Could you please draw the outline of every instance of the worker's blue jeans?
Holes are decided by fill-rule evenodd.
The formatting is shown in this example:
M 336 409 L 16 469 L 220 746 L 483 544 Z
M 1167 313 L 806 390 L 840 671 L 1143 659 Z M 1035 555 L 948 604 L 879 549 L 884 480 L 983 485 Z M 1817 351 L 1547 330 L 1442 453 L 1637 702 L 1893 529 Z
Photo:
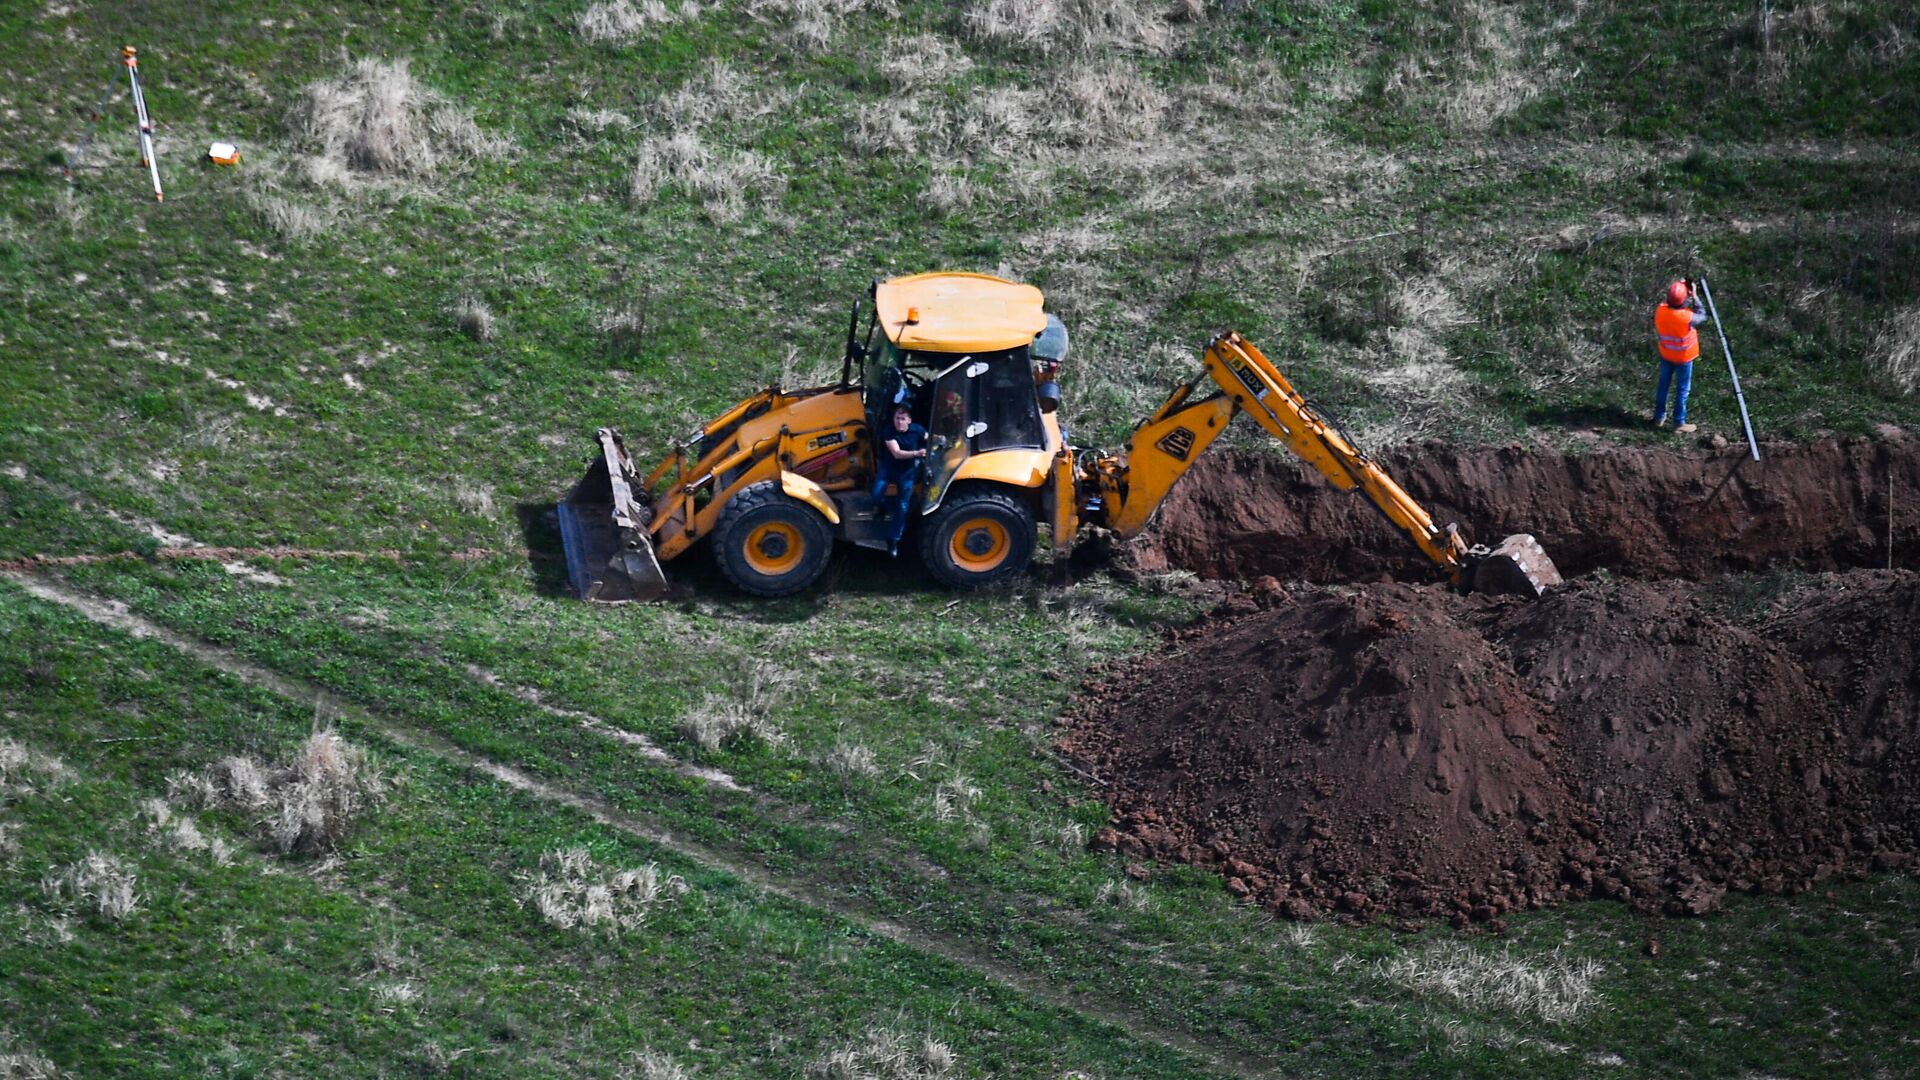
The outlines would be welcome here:
M 1675 427 L 1686 424 L 1688 399 L 1690 392 L 1693 362 L 1677 363 L 1662 359 L 1660 365 L 1654 409 L 1655 422 L 1659 423 L 1666 415 L 1670 383 L 1676 385 L 1673 415 Z
M 914 486 L 915 475 L 913 469 L 898 475 L 891 475 L 881 471 L 872 485 L 871 496 L 881 511 L 882 518 L 890 523 L 891 527 L 888 538 L 891 543 L 898 543 L 906 526 L 908 509 Z M 895 485 L 896 493 L 892 500 L 885 502 L 881 501 L 889 484 Z

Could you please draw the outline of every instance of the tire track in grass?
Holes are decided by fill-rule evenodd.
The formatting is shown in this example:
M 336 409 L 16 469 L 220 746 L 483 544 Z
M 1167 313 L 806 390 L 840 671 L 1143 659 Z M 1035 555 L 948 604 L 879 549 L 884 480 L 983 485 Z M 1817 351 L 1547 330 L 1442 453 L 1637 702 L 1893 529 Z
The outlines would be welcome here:
M 599 823 L 668 849 L 683 857 L 734 876 L 769 895 L 826 912 L 889 942 L 937 957 L 1003 988 L 1032 998 L 1052 1008 L 1110 1025 L 1129 1037 L 1192 1056 L 1227 1076 L 1280 1076 L 1277 1061 L 1252 1057 L 1238 1048 L 1166 1026 L 1120 1003 L 1080 999 L 1047 981 L 999 961 L 963 939 L 916 929 L 831 894 L 804 879 L 778 875 L 735 859 L 707 845 L 675 833 L 654 818 L 617 808 L 606 800 L 550 784 L 513 767 L 459 747 L 444 738 L 387 719 L 318 686 L 263 667 L 227 649 L 174 632 L 131 612 L 125 605 L 40 576 L 9 569 L 0 573 L 34 598 L 70 609 L 91 621 L 136 637 L 160 642 L 233 677 L 314 709 L 323 719 L 347 719 L 376 732 L 396 744 L 486 774 L 501 783 L 539 799 L 580 812 Z

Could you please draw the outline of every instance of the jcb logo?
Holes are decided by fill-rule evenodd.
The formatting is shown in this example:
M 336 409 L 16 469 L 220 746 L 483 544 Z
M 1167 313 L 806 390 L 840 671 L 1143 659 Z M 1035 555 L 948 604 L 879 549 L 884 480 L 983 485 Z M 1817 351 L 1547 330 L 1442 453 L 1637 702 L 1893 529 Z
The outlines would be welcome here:
M 1184 427 L 1177 427 L 1158 440 L 1155 445 L 1161 450 L 1177 460 L 1186 461 L 1192 450 L 1195 439 L 1195 432 Z

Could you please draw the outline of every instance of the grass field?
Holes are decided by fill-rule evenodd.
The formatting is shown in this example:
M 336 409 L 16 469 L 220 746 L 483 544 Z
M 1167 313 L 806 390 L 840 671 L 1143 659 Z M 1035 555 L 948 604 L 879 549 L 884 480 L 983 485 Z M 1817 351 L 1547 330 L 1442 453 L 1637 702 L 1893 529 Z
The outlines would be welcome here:
M 1647 921 L 1604 902 L 1517 917 L 1506 934 L 1274 923 L 1193 870 L 1129 867 L 1084 849 L 1107 811 L 1051 747 L 1053 722 L 1081 681 L 1128 661 L 1199 610 L 1185 580 L 1041 582 L 965 598 L 936 591 L 919 571 L 848 555 L 819 590 L 772 604 L 739 598 L 698 553 L 670 569 L 693 588 L 680 603 L 608 611 L 560 596 L 542 519 L 607 422 L 650 451 L 761 384 L 812 382 L 834 367 L 847 306 L 872 277 L 942 266 L 1001 271 L 1042 285 L 1075 331 L 1066 413 L 1081 440 L 1115 443 L 1223 326 L 1242 329 L 1372 446 L 1413 439 L 1647 442 L 1648 310 L 1671 275 L 1709 273 L 1763 434 L 1798 439 L 1920 423 L 1920 256 L 1914 231 L 1920 52 L 1911 11 L 1883 0 L 1777 4 L 1765 49 L 1748 4 L 1700 3 L 1650 16 L 1621 5 L 1229 2 L 1152 8 L 1090 0 L 952 5 L 866 0 L 334 7 L 268 3 L 19 6 L 0 13 L 0 110 L 10 134 L 0 200 L 0 557 L 132 555 L 9 572 L 0 612 L 0 1075 L 1017 1076 L 1903 1074 L 1918 1068 L 1919 887 L 1897 875 L 1731 905 L 1704 921 Z M 281 853 L 264 803 L 192 797 L 238 755 L 270 775 L 329 724 L 384 778 L 333 850 Z M 123 94 L 70 187 L 59 172 L 122 43 L 140 46 L 168 199 L 146 197 Z M 1737 437 L 1723 371 L 1695 382 L 1702 433 Z M 319 549 L 322 557 L 154 558 L 183 545 Z M 238 170 L 194 162 L 213 138 L 242 146 Z

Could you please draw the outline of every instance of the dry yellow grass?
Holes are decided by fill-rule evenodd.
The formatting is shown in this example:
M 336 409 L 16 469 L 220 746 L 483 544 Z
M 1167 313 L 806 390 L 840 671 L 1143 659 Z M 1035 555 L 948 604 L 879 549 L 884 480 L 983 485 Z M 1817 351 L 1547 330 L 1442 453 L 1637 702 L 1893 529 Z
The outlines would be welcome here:
M 604 43 L 627 43 L 637 40 L 662 27 L 699 18 L 703 11 L 697 0 L 683 0 L 675 5 L 661 0 L 613 0 L 591 5 L 576 18 L 575 31 L 585 40 Z
M 1043 53 L 1084 52 L 1107 48 L 1163 55 L 1174 46 L 1173 29 L 1167 16 L 1170 5 L 1144 4 L 1129 0 L 973 0 L 961 19 L 968 35 L 981 43 Z M 1190 4 L 1189 14 L 1197 14 Z
M 1595 984 L 1604 970 L 1596 960 L 1570 957 L 1557 950 L 1541 958 L 1530 959 L 1517 956 L 1510 949 L 1495 953 L 1478 950 L 1463 942 L 1447 941 L 1378 962 L 1375 972 L 1387 981 L 1426 996 L 1445 997 L 1473 1008 L 1533 1016 L 1549 1023 L 1569 1023 L 1604 1004 Z
M 42 889 L 51 904 L 58 908 L 83 910 L 100 919 L 113 922 L 124 920 L 140 906 L 136 873 L 127 861 L 115 855 L 95 851 L 42 880 Z
M 176 773 L 168 777 L 169 798 L 189 806 L 216 807 L 253 815 L 265 837 L 282 853 L 314 854 L 334 851 L 361 815 L 384 802 L 393 784 L 364 753 L 329 728 L 312 733 L 289 764 L 269 767 L 246 757 L 227 757 L 203 774 Z
M 1885 324 L 1876 339 L 1874 349 L 1876 363 L 1889 381 L 1907 395 L 1920 391 L 1920 305 L 1902 308 Z
M 598 865 L 585 847 L 550 852 L 542 857 L 540 869 L 526 881 L 520 895 L 523 903 L 534 908 L 549 925 L 561 930 L 581 929 L 617 934 L 640 927 L 652 908 L 672 901 L 689 890 L 681 876 L 662 873 L 656 862 L 634 869 L 607 871 Z
M 931 1036 L 916 1038 L 881 1029 L 873 1029 L 853 1043 L 825 1055 L 809 1065 L 806 1074 L 811 1080 L 944 1080 L 959 1074 L 959 1059 L 950 1047 Z
M 744 215 L 749 197 L 763 202 L 777 196 L 786 187 L 784 178 L 769 161 L 750 151 L 727 153 L 712 150 L 695 130 L 684 129 L 667 136 L 650 138 L 641 143 L 629 180 L 629 193 L 637 203 L 651 202 L 664 190 L 679 190 L 699 200 L 708 218 L 716 223 L 733 223 Z
M 289 114 L 288 123 L 297 146 L 311 157 L 306 167 L 311 181 L 341 181 L 354 176 L 425 177 L 438 169 L 505 154 L 508 143 L 482 130 L 467 111 L 412 77 L 407 60 L 383 61 L 369 58 L 358 61 L 336 79 L 317 81 L 304 88 Z

